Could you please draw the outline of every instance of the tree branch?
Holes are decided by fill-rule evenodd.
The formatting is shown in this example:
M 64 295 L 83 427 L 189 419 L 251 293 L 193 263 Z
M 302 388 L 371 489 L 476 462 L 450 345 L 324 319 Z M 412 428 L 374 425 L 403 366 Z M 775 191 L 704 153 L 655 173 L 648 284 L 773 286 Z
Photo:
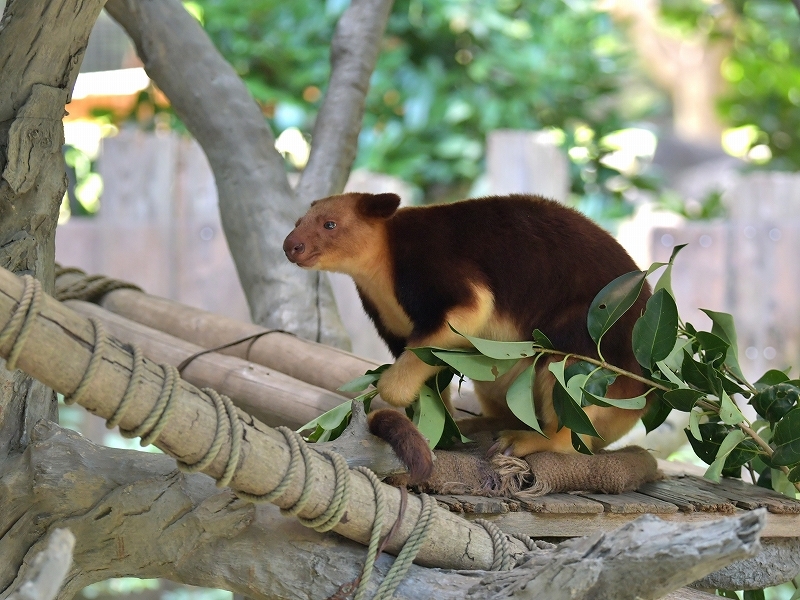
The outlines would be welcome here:
M 377 62 L 382 37 L 387 23 L 393 0 L 353 0 L 338 22 L 331 46 L 331 59 L 332 71 L 325 99 L 318 114 L 312 136 L 312 148 L 308 164 L 303 173 L 297 191 L 298 199 L 304 204 L 316 199 L 338 193 L 343 190 L 356 155 L 358 135 L 361 127 L 370 78 Z
M 67 525 L 77 536 L 73 565 L 59 599 L 66 600 L 88 584 L 116 576 L 160 577 L 195 585 L 227 589 L 255 599 L 283 598 L 292 599 L 327 598 L 359 574 L 366 549 L 334 534 L 318 534 L 281 515 L 275 506 L 256 506 L 238 499 L 228 490 L 218 490 L 211 479 L 201 474 L 187 475 L 178 472 L 168 456 L 98 447 L 75 433 L 43 420 L 34 429 L 33 440 L 26 452 L 0 466 L 0 498 L 4 498 L 0 526 L 0 590 L 7 589 L 14 577 L 14 569 L 41 549 L 40 532 Z M 666 523 L 648 515 L 617 530 L 538 549 L 516 570 L 501 573 L 444 571 L 413 566 L 395 594 L 401 599 L 505 598 L 516 591 L 518 597 L 574 598 L 653 599 L 733 560 L 756 552 L 763 513 L 754 512 L 689 528 L 683 523 Z M 385 555 L 377 562 L 372 594 L 391 564 L 392 558 Z
M 338 316 L 327 279 L 318 277 L 318 273 L 300 270 L 285 259 L 281 244 L 300 212 L 285 173 L 283 160 L 274 147 L 274 137 L 266 121 L 240 78 L 214 47 L 204 30 L 177 0 L 109 0 L 106 9 L 126 30 L 133 40 L 149 75 L 167 95 L 176 112 L 204 149 L 215 175 L 223 227 L 255 322 L 271 328 L 290 329 L 305 338 L 342 347 L 349 344 Z
M 26 570 L 26 574 L 22 581 L 15 585 L 15 590 L 10 593 L 7 600 L 53 600 L 57 595 L 67 575 L 72 563 L 72 553 L 75 543 L 75 536 L 67 529 L 55 529 L 50 536 L 46 549 L 36 555 L 31 566 Z

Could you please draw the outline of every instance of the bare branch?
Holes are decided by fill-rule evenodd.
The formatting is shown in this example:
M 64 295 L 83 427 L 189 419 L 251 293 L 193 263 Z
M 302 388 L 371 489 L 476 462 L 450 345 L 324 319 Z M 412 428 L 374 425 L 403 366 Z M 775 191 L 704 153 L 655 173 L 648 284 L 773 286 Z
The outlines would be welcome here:
M 215 175 L 223 226 L 255 322 L 271 328 L 290 329 L 305 338 L 342 347 L 347 345 L 347 337 L 339 320 L 327 280 L 316 273 L 301 270 L 284 259 L 282 242 L 301 210 L 296 204 L 285 173 L 283 159 L 274 148 L 274 137 L 265 119 L 240 78 L 214 47 L 204 30 L 177 0 L 109 0 L 106 9 L 124 27 L 135 43 L 146 70 L 168 97 L 177 113 L 204 149 Z
M 331 59 L 332 71 L 325 99 L 317 117 L 312 138 L 312 149 L 308 164 L 302 175 L 297 191 L 298 198 L 304 203 L 333 194 L 339 193 L 343 190 L 356 155 L 358 135 L 361 127 L 370 78 L 377 62 L 381 41 L 392 5 L 394 0 L 354 0 L 339 20 L 331 47 Z
M 53 600 L 61 588 L 72 563 L 72 554 L 76 539 L 68 529 L 56 529 L 50 536 L 46 549 L 36 555 L 31 566 L 27 570 L 21 582 L 15 584 L 15 590 L 10 593 L 7 600 Z

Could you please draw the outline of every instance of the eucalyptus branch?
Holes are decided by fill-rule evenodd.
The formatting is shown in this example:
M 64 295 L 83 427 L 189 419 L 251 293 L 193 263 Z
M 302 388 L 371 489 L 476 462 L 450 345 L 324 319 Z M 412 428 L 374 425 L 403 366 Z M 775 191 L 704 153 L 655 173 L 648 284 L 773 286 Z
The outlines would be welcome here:
M 757 389 L 747 381 L 741 378 L 734 373 L 727 365 L 723 364 L 722 368 L 725 372 L 728 375 L 732 378 L 738 383 L 745 386 L 754 394 L 758 393 Z
M 546 348 L 542 348 L 536 351 L 540 354 L 549 354 L 573 357 L 581 361 L 589 363 L 635 380 L 657 389 L 664 391 L 671 391 L 671 388 L 667 387 L 647 378 L 613 365 L 605 361 L 592 358 L 587 356 Z

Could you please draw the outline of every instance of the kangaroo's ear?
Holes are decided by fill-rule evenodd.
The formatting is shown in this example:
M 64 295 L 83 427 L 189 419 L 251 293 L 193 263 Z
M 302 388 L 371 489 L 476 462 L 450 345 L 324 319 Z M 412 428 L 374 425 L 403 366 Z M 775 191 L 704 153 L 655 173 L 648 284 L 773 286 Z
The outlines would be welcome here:
M 400 197 L 394 193 L 372 194 L 363 193 L 358 201 L 358 212 L 364 216 L 375 218 L 386 219 L 390 218 L 396 211 L 400 203 Z

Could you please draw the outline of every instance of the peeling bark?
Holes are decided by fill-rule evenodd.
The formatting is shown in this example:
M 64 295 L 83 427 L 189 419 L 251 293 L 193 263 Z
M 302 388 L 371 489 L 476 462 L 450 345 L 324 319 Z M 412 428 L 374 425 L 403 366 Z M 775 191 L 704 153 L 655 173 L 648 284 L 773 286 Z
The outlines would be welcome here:
M 0 29 L 0 124 L 0 265 L 14 272 L 32 274 L 42 282 L 46 292 L 53 289 L 56 224 L 60 205 L 66 189 L 66 179 L 62 153 L 64 104 L 69 100 L 91 30 L 102 7 L 104 0 L 11 0 L 6 4 Z M 19 372 L 9 373 L 0 360 L 0 458 L 26 445 L 31 427 L 41 418 L 56 418 L 57 410 L 54 394 L 48 388 Z

